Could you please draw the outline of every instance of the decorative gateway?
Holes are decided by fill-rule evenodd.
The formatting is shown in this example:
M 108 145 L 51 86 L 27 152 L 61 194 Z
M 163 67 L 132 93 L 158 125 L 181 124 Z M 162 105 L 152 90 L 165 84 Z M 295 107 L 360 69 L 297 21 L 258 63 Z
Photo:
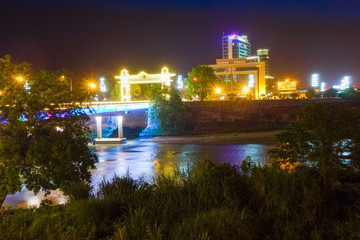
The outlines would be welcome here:
M 129 73 L 126 69 L 122 70 L 120 76 L 115 76 L 116 79 L 120 79 L 119 83 L 121 84 L 121 101 L 124 102 L 130 102 L 131 100 L 130 89 L 130 85 L 133 84 L 140 84 L 159 83 L 164 87 L 169 87 L 171 82 L 174 81 L 170 78 L 174 76 L 177 75 L 173 73 L 169 73 L 169 71 L 167 67 L 163 67 L 160 74 L 148 74 L 144 72 L 140 72 L 139 74 L 135 75 L 129 75 Z

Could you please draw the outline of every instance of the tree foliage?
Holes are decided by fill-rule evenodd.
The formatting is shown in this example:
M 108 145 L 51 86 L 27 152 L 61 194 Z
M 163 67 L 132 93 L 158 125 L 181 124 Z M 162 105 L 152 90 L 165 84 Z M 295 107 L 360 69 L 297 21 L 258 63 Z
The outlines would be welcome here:
M 324 93 L 324 97 L 327 98 L 333 98 L 337 97 L 337 90 L 333 88 L 331 88 L 327 89 Z
M 169 100 L 166 99 L 166 94 L 153 93 L 152 97 L 154 105 L 153 106 L 156 116 L 159 121 L 161 129 L 168 134 L 181 134 L 184 130 L 184 120 L 185 110 L 178 91 L 172 86 L 169 93 Z
M 340 173 L 347 172 L 358 172 L 360 165 L 360 113 L 358 109 L 341 106 L 336 106 L 328 104 L 314 104 L 305 108 L 298 115 L 297 121 L 288 125 L 283 132 L 276 136 L 277 147 L 269 151 L 270 155 L 276 164 L 289 164 L 300 163 L 310 165 L 317 169 L 323 178 L 325 183 L 329 182 L 333 183 L 339 180 Z
M 200 65 L 192 69 L 192 71 L 188 73 L 188 77 L 185 82 L 186 88 L 186 94 L 192 97 L 193 99 L 197 94 L 202 102 L 207 96 L 211 90 L 211 88 L 216 79 L 216 77 L 212 68 L 204 65 Z
M 353 88 L 348 88 L 344 90 L 342 94 L 342 98 L 350 100 L 356 100 L 360 98 L 360 96 L 359 92 L 355 91 L 355 89 Z
M 305 96 L 309 99 L 313 99 L 315 96 L 315 89 L 312 87 L 308 88 L 308 89 L 305 94 Z
M 41 190 L 46 191 L 59 188 L 71 182 L 83 180 L 90 180 L 90 168 L 94 167 L 96 156 L 90 152 L 87 146 L 90 140 L 86 136 L 88 129 L 85 124 L 90 118 L 79 110 L 80 105 L 76 105 L 88 96 L 83 92 L 71 92 L 68 83 L 60 80 L 60 76 L 52 72 L 46 71 L 34 72 L 29 63 L 14 64 L 8 55 L 0 60 L 0 123 L 0 197 L 20 191 L 23 183 L 30 190 L 37 192 Z M 28 83 L 29 88 L 24 87 L 24 82 Z

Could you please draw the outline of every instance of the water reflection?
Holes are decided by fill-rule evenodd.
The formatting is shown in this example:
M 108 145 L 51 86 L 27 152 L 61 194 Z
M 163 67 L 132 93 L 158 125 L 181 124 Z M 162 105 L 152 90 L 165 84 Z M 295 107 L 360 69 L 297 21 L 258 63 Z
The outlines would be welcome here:
M 160 173 L 167 175 L 173 173 L 174 169 L 186 170 L 202 162 L 207 158 L 216 163 L 230 163 L 234 165 L 240 165 L 243 160 L 249 155 L 255 163 L 263 163 L 267 161 L 267 152 L 270 146 L 253 144 L 244 145 L 228 144 L 168 144 L 133 140 L 124 145 L 116 146 L 90 146 L 91 150 L 98 155 L 99 161 L 96 165 L 96 169 L 92 171 L 92 183 L 95 188 L 101 180 L 105 179 L 110 180 L 116 174 L 121 176 L 128 172 L 135 179 L 142 178 L 147 181 L 150 181 Z M 34 205 L 38 205 L 43 197 L 43 192 L 36 195 L 24 189 L 21 192 L 14 195 L 8 196 L 4 204 L 6 206 L 15 206 L 19 205 L 23 206 Z M 62 201 L 62 197 L 60 191 L 52 191 L 51 198 Z
M 263 163 L 267 161 L 267 153 L 269 146 L 253 144 L 245 145 L 217 144 L 169 144 L 138 141 L 134 141 L 124 145 L 119 146 L 93 147 L 94 152 L 98 155 L 99 161 L 97 168 L 93 173 L 93 182 L 98 182 L 102 179 L 104 175 L 107 180 L 115 174 L 122 175 L 128 171 L 133 178 L 145 177 L 147 181 L 151 181 L 152 178 L 161 173 L 167 174 L 171 174 L 175 169 L 184 170 L 197 164 L 204 161 L 207 158 L 216 163 L 230 163 L 234 165 L 240 165 L 243 160 L 249 155 L 255 163 Z

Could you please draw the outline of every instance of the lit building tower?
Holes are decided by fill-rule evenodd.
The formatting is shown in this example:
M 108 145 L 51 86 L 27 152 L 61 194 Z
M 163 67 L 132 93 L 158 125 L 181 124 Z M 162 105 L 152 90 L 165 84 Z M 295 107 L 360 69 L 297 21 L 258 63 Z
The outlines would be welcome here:
M 225 36 L 222 37 L 222 53 L 223 59 L 244 58 L 250 56 L 251 52 L 251 46 L 247 38 L 247 36 L 241 36 L 234 34 L 233 35 L 229 35 Z
M 270 64 L 269 49 L 258 49 L 257 51 L 258 61 L 261 62 L 265 62 L 265 74 L 266 76 L 270 76 Z
M 319 84 L 320 80 L 319 82 L 320 78 L 319 80 L 319 74 L 315 73 L 316 74 L 312 74 L 311 79 L 311 87 L 315 88 L 313 89 L 317 89 L 319 88 Z

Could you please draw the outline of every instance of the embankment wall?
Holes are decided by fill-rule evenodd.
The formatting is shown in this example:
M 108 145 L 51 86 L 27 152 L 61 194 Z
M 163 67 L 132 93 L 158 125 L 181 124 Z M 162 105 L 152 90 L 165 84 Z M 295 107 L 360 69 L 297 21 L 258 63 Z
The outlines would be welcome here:
M 352 101 L 337 99 L 319 99 L 317 100 L 267 100 L 245 101 L 220 101 L 192 102 L 186 103 L 186 130 L 195 133 L 229 132 L 248 131 L 272 130 L 281 129 L 288 123 L 296 120 L 297 113 L 303 109 L 304 107 L 313 103 L 319 103 L 324 102 L 336 105 L 347 105 L 360 108 L 360 101 Z

